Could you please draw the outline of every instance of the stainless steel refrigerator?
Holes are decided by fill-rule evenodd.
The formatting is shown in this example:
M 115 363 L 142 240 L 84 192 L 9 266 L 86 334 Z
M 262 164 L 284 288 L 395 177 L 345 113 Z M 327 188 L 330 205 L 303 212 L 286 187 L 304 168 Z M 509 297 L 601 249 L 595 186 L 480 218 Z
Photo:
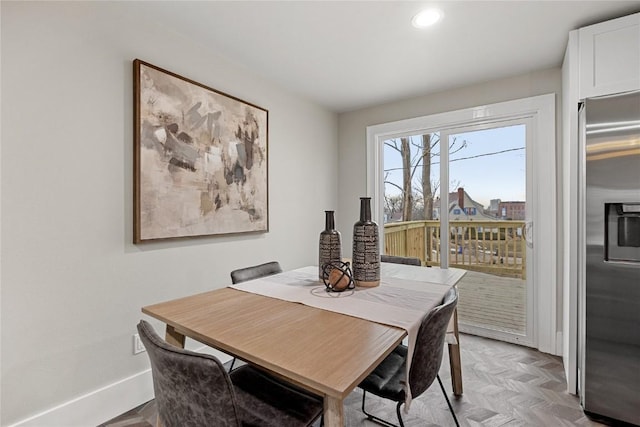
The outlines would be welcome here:
M 586 99 L 580 111 L 581 153 L 584 173 L 581 180 L 581 222 L 579 290 L 579 392 L 582 406 L 587 413 L 633 424 L 640 425 L 640 92 Z

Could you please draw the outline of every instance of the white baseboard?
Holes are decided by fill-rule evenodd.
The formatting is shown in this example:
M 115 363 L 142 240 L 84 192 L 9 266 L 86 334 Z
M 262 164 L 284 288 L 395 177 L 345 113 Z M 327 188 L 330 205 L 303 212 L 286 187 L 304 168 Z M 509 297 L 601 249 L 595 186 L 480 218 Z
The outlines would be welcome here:
M 154 398 L 151 370 L 148 369 L 134 375 L 93 391 L 64 403 L 36 414 L 6 427 L 78 427 L 97 426 Z M 207 346 L 203 346 L 194 350 L 203 353 L 215 355 L 223 364 L 232 359 L 230 356 Z
M 96 426 L 145 402 L 154 397 L 151 374 L 149 369 L 109 385 L 101 388 L 32 416 L 7 427 L 79 427 Z

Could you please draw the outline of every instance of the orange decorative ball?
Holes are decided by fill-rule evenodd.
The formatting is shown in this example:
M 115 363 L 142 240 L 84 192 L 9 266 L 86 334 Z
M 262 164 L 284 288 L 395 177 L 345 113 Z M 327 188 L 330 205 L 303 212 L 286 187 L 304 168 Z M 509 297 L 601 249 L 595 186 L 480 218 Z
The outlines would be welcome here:
M 352 273 L 349 262 L 338 261 L 334 262 L 326 263 L 322 266 L 322 279 L 326 287 L 327 292 L 341 292 L 347 289 L 353 289 L 355 286 Z
M 332 269 L 329 275 L 328 281 L 330 285 L 332 290 L 337 291 L 343 291 L 349 286 L 350 282 L 350 277 L 339 269 Z

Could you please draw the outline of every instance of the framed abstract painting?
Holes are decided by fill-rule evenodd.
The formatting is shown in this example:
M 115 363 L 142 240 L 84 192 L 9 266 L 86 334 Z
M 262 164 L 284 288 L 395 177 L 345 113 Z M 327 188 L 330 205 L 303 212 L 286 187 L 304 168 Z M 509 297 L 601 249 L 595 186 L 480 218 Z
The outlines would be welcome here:
M 134 67 L 134 243 L 166 239 L 245 233 L 268 232 L 268 111 L 262 108 L 145 62 L 135 59 Z

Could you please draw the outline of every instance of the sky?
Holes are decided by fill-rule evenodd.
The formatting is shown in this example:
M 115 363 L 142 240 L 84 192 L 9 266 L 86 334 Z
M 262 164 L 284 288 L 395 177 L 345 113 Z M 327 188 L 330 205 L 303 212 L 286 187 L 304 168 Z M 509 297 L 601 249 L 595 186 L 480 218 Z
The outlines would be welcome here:
M 526 201 L 526 158 L 525 154 L 526 132 L 525 124 L 450 135 L 457 140 L 451 151 L 463 146 L 460 150 L 450 155 L 449 182 L 455 186 L 448 190 L 454 192 L 458 186 L 463 187 L 472 199 L 488 207 L 491 199 L 500 199 L 504 201 Z M 384 170 L 390 170 L 387 179 L 402 187 L 402 164 L 399 152 L 385 146 L 384 153 Z M 439 155 L 432 158 L 431 178 L 439 181 Z M 400 190 L 387 184 L 384 189 L 389 194 L 399 194 Z M 419 182 L 422 170 L 418 169 L 414 177 L 414 183 Z M 420 138 L 416 136 L 415 141 L 420 142 Z

